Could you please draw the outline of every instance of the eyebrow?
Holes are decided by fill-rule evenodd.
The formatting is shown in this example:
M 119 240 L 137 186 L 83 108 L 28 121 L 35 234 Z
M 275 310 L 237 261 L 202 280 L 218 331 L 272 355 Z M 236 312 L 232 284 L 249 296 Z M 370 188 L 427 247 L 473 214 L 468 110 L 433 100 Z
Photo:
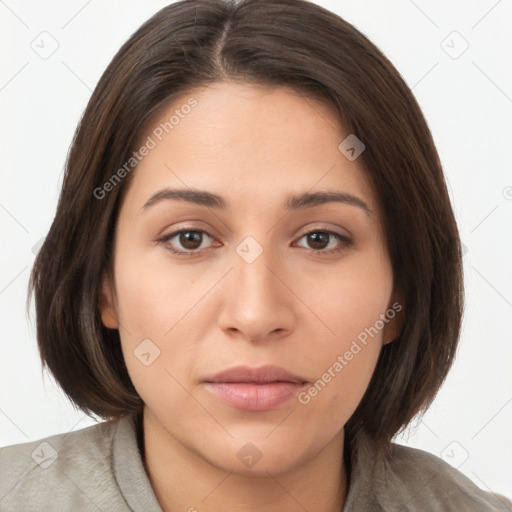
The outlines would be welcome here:
M 167 188 L 157 192 L 151 196 L 143 206 L 142 209 L 147 209 L 154 205 L 163 201 L 174 200 L 180 200 L 211 208 L 222 209 L 226 209 L 228 205 L 225 199 L 219 195 L 207 191 L 188 189 L 171 189 Z M 307 192 L 297 195 L 291 196 L 288 200 L 285 206 L 287 210 L 295 210 L 307 208 L 333 202 L 342 203 L 361 208 L 368 214 L 371 214 L 371 210 L 363 200 L 356 196 L 343 192 L 322 191 L 318 192 Z

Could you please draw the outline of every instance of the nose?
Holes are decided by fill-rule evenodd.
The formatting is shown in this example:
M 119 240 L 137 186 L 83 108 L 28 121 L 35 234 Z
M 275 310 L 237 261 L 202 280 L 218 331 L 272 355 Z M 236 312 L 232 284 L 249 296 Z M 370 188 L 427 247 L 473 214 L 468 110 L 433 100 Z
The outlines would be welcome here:
M 244 257 L 243 253 L 233 255 L 233 268 L 224 284 L 222 305 L 218 320 L 220 328 L 230 336 L 248 340 L 254 342 L 278 339 L 287 336 L 292 332 L 295 320 L 294 309 L 294 295 L 288 286 L 283 262 L 278 262 L 270 249 L 266 249 L 253 261 Z

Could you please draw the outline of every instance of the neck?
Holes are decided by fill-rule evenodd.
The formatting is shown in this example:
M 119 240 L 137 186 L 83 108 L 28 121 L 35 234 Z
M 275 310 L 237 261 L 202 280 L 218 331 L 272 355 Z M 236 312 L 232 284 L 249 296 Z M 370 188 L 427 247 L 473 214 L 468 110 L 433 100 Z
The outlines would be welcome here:
M 262 512 L 270 509 L 282 512 L 295 512 L 299 510 L 321 510 L 327 512 L 340 512 L 345 502 L 347 487 L 347 478 L 343 457 L 343 446 L 344 436 L 342 430 L 313 458 L 285 472 L 276 473 L 268 472 L 264 475 L 246 475 L 227 470 L 212 464 L 171 436 L 145 407 L 142 422 L 143 429 L 144 465 L 152 486 L 163 512 L 187 511 L 228 512 L 243 510 L 247 512 Z

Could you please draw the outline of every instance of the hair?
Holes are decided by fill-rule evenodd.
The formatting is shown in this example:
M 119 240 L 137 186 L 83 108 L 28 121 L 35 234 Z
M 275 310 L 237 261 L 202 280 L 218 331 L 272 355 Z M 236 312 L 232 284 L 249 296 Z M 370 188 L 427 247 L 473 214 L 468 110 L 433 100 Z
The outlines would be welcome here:
M 366 146 L 360 158 L 380 206 L 395 285 L 402 291 L 404 315 L 400 333 L 394 341 L 383 346 L 372 379 L 358 407 L 344 428 L 350 437 L 366 432 L 379 447 L 389 447 L 393 437 L 430 405 L 451 367 L 459 338 L 463 308 L 463 285 L 461 244 L 438 153 L 420 107 L 399 72 L 367 37 L 334 13 L 305 0 L 181 0 L 162 9 L 141 26 L 121 47 L 100 79 L 80 120 L 68 155 L 62 189 L 53 223 L 36 259 L 29 284 L 29 299 L 35 297 L 38 345 L 44 368 L 48 368 L 75 406 L 87 413 L 109 420 L 140 412 L 144 405 L 131 382 L 122 353 L 119 332 L 102 325 L 99 305 L 102 276 L 112 272 L 112 256 L 116 222 L 122 193 L 132 178 L 133 171 L 99 200 L 95 193 L 130 157 L 146 123 L 176 97 L 218 81 L 237 81 L 270 88 L 286 86 L 304 96 L 320 100 L 333 109 L 346 133 L 355 134 Z

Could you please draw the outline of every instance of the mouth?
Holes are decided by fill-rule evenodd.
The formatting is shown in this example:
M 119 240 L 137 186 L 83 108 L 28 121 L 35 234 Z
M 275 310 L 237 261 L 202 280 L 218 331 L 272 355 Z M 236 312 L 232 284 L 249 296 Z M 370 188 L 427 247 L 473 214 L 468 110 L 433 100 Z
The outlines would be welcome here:
M 278 408 L 298 393 L 308 382 L 301 377 L 276 366 L 267 365 L 259 368 L 253 368 L 246 366 L 239 366 L 226 370 L 206 379 L 204 383 L 207 389 L 218 399 L 234 408 L 250 411 L 266 411 Z

